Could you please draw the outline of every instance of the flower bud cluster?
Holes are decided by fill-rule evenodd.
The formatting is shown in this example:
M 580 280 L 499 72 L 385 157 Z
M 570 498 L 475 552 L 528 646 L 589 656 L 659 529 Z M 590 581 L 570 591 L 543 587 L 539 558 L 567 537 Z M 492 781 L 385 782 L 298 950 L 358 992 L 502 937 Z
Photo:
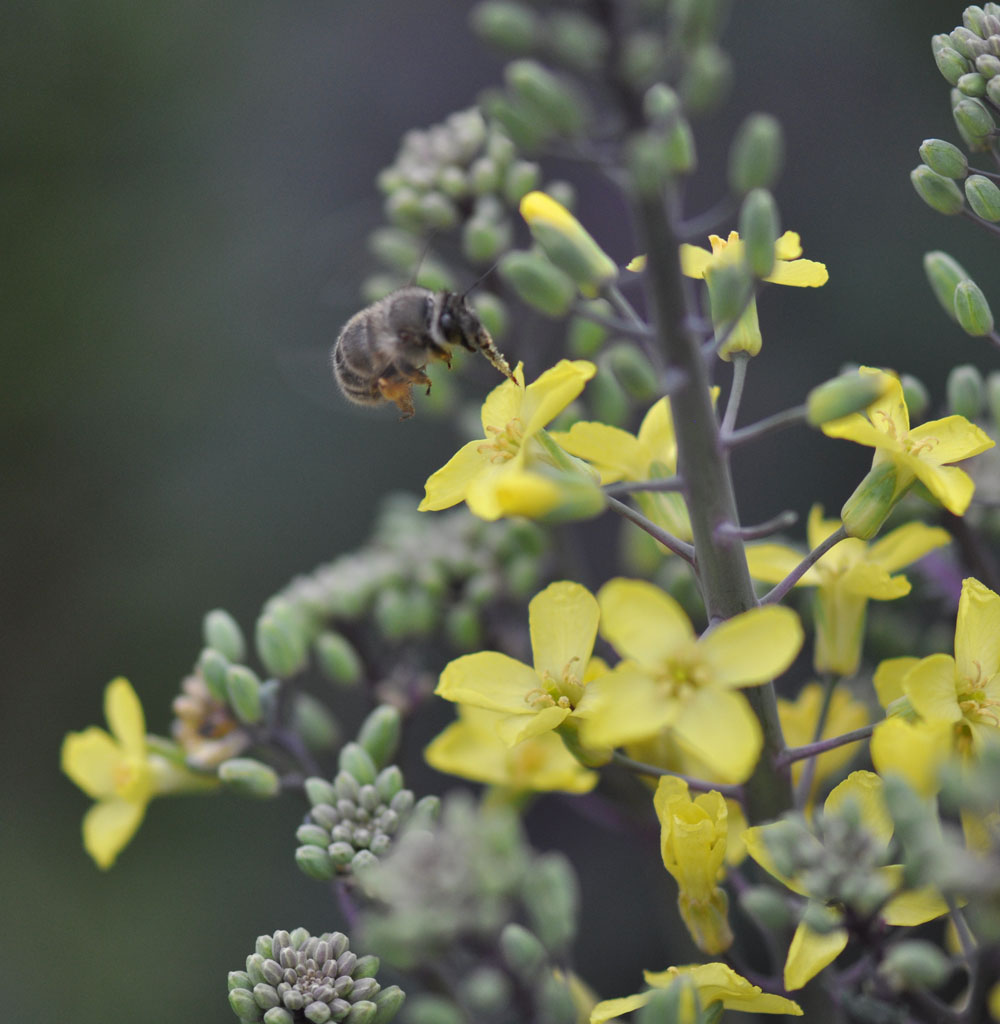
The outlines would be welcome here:
M 230 1005 L 240 1021 L 269 1024 L 293 1024 L 300 1021 L 322 1024 L 333 1022 L 348 1024 L 388 1024 L 402 1005 L 405 995 L 397 985 L 382 989 L 375 976 L 381 964 L 376 956 L 359 956 L 349 949 L 349 938 L 341 932 L 325 933 L 313 938 L 303 927 L 290 932 L 280 930 L 257 938 L 255 952 L 247 957 L 246 970 L 230 972 L 228 979 Z

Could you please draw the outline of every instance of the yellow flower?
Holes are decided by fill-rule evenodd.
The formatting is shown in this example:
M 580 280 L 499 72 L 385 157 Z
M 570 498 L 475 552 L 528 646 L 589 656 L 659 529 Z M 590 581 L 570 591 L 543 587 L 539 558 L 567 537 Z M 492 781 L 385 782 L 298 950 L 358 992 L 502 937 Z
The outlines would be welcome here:
M 885 395 L 870 406 L 864 414 L 857 413 L 823 424 L 821 430 L 830 437 L 842 438 L 875 448 L 872 470 L 845 505 L 841 516 L 851 536 L 873 537 L 892 507 L 917 480 L 947 509 L 955 515 L 964 515 L 973 495 L 974 483 L 964 471 L 952 465 L 994 447 L 994 442 L 982 430 L 958 414 L 921 424 L 911 430 L 908 410 L 899 380 L 890 376 Z M 870 375 L 885 374 L 880 370 L 862 366 L 860 373 Z
M 552 262 L 575 282 L 583 295 L 593 297 L 606 285 L 616 280 L 618 273 L 617 266 L 573 215 L 561 204 L 543 192 L 532 190 L 521 199 L 519 210 L 534 238 Z
M 870 745 L 874 764 L 880 773 L 902 774 L 920 792 L 929 796 L 938 790 L 937 769 L 954 753 L 964 758 L 975 757 L 987 742 L 1000 740 L 1000 597 L 973 577 L 963 580 L 954 639 L 954 656 L 938 653 L 922 659 L 895 659 L 880 666 L 875 681 L 884 704 L 894 701 L 897 711 L 877 726 Z M 916 722 L 901 716 L 907 712 L 917 715 Z
M 425 497 L 418 507 L 422 511 L 446 509 L 464 500 L 471 511 L 481 518 L 493 521 L 505 513 L 497 492 L 509 474 L 519 474 L 538 466 L 564 467 L 555 464 L 549 447 L 540 442 L 539 436 L 547 424 L 578 396 L 597 368 L 590 362 L 562 360 L 530 385 L 524 386 L 523 367 L 519 364 L 514 373 L 515 380 L 504 381 L 488 395 L 482 408 L 483 438 L 469 442 L 427 480 Z
M 856 814 L 869 837 L 873 852 L 887 849 L 893 832 L 893 822 L 884 801 L 882 780 L 872 772 L 856 771 L 831 791 L 824 804 L 824 818 L 843 817 L 849 810 Z M 799 989 L 837 958 L 847 945 L 849 936 L 846 927 L 838 926 L 826 931 L 815 930 L 804 919 L 798 926 L 791 942 L 784 970 L 784 987 L 789 990 Z M 929 888 L 903 891 L 903 869 L 901 865 L 888 865 L 875 869 L 889 891 L 898 892 L 879 909 L 879 915 L 887 925 L 912 927 L 947 913 L 947 906 L 939 893 Z M 748 853 L 766 870 L 794 892 L 804 896 L 810 896 L 806 883 L 807 874 L 787 876 L 777 867 L 766 838 L 782 828 L 781 821 L 766 825 L 749 828 L 744 835 Z M 813 840 L 815 863 L 822 861 L 823 848 L 818 838 Z M 832 913 L 840 914 L 839 907 L 833 906 Z
M 890 600 L 906 595 L 911 589 L 906 577 L 892 574 L 950 540 L 950 535 L 943 529 L 914 522 L 900 527 L 870 546 L 860 539 L 851 537 L 840 542 L 804 573 L 795 585 L 816 587 L 815 619 L 816 633 L 814 664 L 816 671 L 850 675 L 856 672 L 860 663 L 867 600 Z M 747 558 L 750 575 L 767 583 L 779 583 L 798 565 L 804 555 L 794 549 L 780 544 L 768 543 L 748 546 Z M 840 520 L 823 520 L 821 506 L 815 504 L 810 512 L 807 530 L 809 550 L 817 547 L 841 526 Z
M 786 744 L 791 747 L 802 746 L 816 741 L 816 730 L 823 698 L 823 687 L 817 683 L 810 683 L 803 687 L 795 700 L 778 699 L 778 712 Z M 868 708 L 843 688 L 836 688 L 832 695 L 824 727 L 819 740 L 836 737 L 866 725 L 869 720 Z M 816 757 L 808 799 L 810 806 L 823 782 L 837 773 L 850 762 L 855 752 L 853 745 L 845 745 L 825 752 Z M 791 767 L 793 783 L 797 785 L 804 770 L 805 761 L 796 761 Z
M 132 686 L 123 678 L 117 678 L 106 687 L 104 700 L 105 716 L 111 732 L 95 727 L 66 735 L 61 750 L 61 767 L 74 783 L 97 802 L 86 814 L 83 821 L 84 847 L 100 868 L 108 868 L 136 832 L 144 816 L 147 804 L 156 794 L 212 786 L 216 781 L 190 773 L 147 747 L 143 710 Z
M 681 269 L 686 276 L 706 279 L 717 338 L 729 330 L 731 320 L 720 318 L 715 311 L 726 305 L 713 290 L 719 286 L 713 279 L 713 274 L 721 269 L 744 264 L 744 244 L 734 230 L 726 239 L 713 235 L 709 236 L 711 251 L 689 244 L 680 246 Z M 817 287 L 826 284 L 828 273 L 824 264 L 800 258 L 802 252 L 799 235 L 788 230 L 775 242 L 775 265 L 773 271 L 764 280 L 772 283 L 801 287 Z M 718 353 L 722 358 L 729 359 L 734 352 L 744 351 L 755 356 L 760 350 L 762 343 L 755 300 L 752 298 Z
M 554 583 L 533 598 L 529 605 L 529 625 L 533 654 L 533 667 L 495 651 L 478 652 L 455 659 L 444 668 L 435 693 L 452 702 L 502 712 L 495 726 L 498 737 L 510 747 L 558 728 L 566 736 L 588 712 L 594 697 L 594 686 L 587 672 L 596 635 L 600 611 L 596 599 L 581 585 L 567 581 Z
M 693 985 L 702 1009 L 708 1009 L 719 1002 L 724 1009 L 756 1013 L 778 1013 L 799 1016 L 804 1013 L 797 1003 L 781 996 L 766 993 L 722 962 L 669 968 L 660 972 L 644 971 L 645 981 L 654 989 L 666 989 L 679 982 Z M 632 996 L 604 1001 L 597 1004 L 590 1016 L 590 1024 L 601 1024 L 647 1005 L 653 993 L 643 992 Z
M 797 617 L 790 609 L 776 606 L 752 609 L 717 625 L 699 638 L 679 604 L 659 588 L 643 581 L 616 579 L 606 584 L 598 594 L 601 612 L 601 633 L 624 659 L 604 679 L 595 695 L 590 716 L 581 725 L 581 738 L 586 746 L 604 747 L 648 739 L 669 727 L 678 745 L 711 766 L 714 778 L 726 783 L 742 783 L 753 772 L 762 744 L 761 728 L 745 697 L 736 689 L 766 683 L 785 671 L 798 653 L 804 636 Z
M 597 774 L 584 768 L 569 752 L 556 734 L 551 732 L 529 738 L 511 747 L 501 740 L 496 730 L 504 713 L 459 703 L 457 721 L 446 727 L 425 749 L 425 760 L 438 771 L 518 792 L 555 790 L 576 793 L 589 792 L 598 781 Z
M 717 882 L 723 877 L 728 835 L 727 804 L 718 791 L 701 794 L 692 799 L 685 781 L 674 776 L 660 777 L 654 797 L 654 806 L 661 825 L 661 853 L 664 865 L 679 886 L 678 904 L 681 917 L 697 947 L 708 954 L 716 954 L 728 949 L 734 939 L 727 918 L 728 898 Z

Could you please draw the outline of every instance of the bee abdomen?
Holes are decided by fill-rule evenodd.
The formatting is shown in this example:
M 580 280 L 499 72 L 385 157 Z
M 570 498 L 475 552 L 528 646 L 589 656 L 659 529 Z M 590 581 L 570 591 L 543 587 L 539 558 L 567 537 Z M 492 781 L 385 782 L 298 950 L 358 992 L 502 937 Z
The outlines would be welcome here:
M 379 404 L 384 400 L 379 390 L 378 381 L 380 370 L 372 365 L 373 357 L 366 324 L 354 317 L 344 328 L 333 348 L 331 361 L 334 377 L 345 397 L 358 404 Z

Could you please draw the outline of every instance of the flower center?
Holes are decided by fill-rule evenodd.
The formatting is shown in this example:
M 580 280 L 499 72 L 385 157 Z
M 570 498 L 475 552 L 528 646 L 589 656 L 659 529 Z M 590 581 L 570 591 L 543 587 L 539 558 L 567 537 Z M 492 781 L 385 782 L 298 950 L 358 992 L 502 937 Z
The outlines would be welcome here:
M 526 702 L 536 711 L 555 706 L 566 709 L 574 709 L 582 697 L 584 685 L 580 677 L 574 670 L 574 664 L 581 660 L 575 656 L 563 668 L 558 679 L 547 670 L 541 674 L 542 686 L 531 691 L 525 697 Z
M 979 662 L 974 662 L 976 669 L 976 678 L 961 681 L 965 688 L 958 690 L 957 697 L 959 706 L 967 722 L 971 724 L 983 724 L 1000 728 L 1000 701 L 987 695 L 984 684 L 982 669 Z
M 668 690 L 671 696 L 677 699 L 683 699 L 692 695 L 694 691 L 707 685 L 710 681 L 709 673 L 695 651 L 690 651 L 667 660 L 664 673 L 660 676 L 660 680 Z
M 112 771 L 112 776 L 115 795 L 124 800 L 134 802 L 145 799 L 150 787 L 150 772 L 148 764 L 145 759 L 134 757 L 121 757 L 116 763 Z
M 520 449 L 524 439 L 524 424 L 518 416 L 508 421 L 504 428 L 490 426 L 486 428 L 487 434 L 493 436 L 486 439 L 478 446 L 477 451 L 488 459 L 492 463 L 504 463 L 515 457 Z

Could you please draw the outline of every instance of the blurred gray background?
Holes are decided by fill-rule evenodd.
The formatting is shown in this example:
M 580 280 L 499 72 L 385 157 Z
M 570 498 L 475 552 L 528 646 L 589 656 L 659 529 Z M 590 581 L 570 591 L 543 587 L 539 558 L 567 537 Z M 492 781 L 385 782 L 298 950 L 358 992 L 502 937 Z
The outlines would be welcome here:
M 362 541 L 378 497 L 392 486 L 415 490 L 455 447 L 450 426 L 419 415 L 409 423 L 344 407 L 327 378 L 326 353 L 371 266 L 361 240 L 381 219 L 373 175 L 393 158 L 400 134 L 469 104 L 502 66 L 467 33 L 467 4 L 442 1 L 133 4 L 122 0 L 13 0 L 1 14 L 3 292 L 3 682 L 2 903 L 8 978 L 0 1016 L 11 1022 L 229 1021 L 224 972 L 240 967 L 258 932 L 302 924 L 316 931 L 333 926 L 324 890 L 294 869 L 291 834 L 301 809 L 219 799 L 158 802 L 112 872 L 99 873 L 81 849 L 78 824 L 88 802 L 57 770 L 63 733 L 101 722 L 101 690 L 114 675 L 128 675 L 142 695 L 151 731 L 167 730 L 169 700 L 199 651 L 201 614 L 223 605 L 250 627 L 262 602 L 292 576 Z M 924 284 L 920 255 L 932 247 L 950 250 L 1000 304 L 986 233 L 929 212 L 907 181 L 923 137 L 955 138 L 945 84 L 931 61 L 929 36 L 960 21 L 958 3 L 803 4 L 794 0 L 739 1 L 724 41 L 735 58 L 738 86 L 730 103 L 697 128 L 705 202 L 722 187 L 726 139 L 747 111 L 771 110 L 787 128 L 788 165 L 777 194 L 785 225 L 802 233 L 806 256 L 828 263 L 831 281 L 823 290 L 769 290 L 759 305 L 765 351 L 752 367 L 744 420 L 789 406 L 846 360 L 874 361 L 923 376 L 938 403 L 952 362 L 996 365 L 992 353 L 947 322 Z M 640 967 L 660 968 L 664 936 L 648 918 L 649 891 L 673 899 L 664 874 L 637 852 L 628 888 L 610 889 L 600 859 L 622 856 L 612 836 L 600 832 L 571 854 L 585 880 L 587 927 L 604 935 L 582 945 L 581 969 L 606 997 L 636 990 Z M 748 521 L 820 501 L 837 509 L 866 465 L 862 451 L 812 435 L 791 434 L 741 455 L 738 471 Z M 617 211 L 587 208 L 586 223 L 618 260 L 634 253 Z M 535 838 L 550 846 L 567 815 L 559 810 Z

